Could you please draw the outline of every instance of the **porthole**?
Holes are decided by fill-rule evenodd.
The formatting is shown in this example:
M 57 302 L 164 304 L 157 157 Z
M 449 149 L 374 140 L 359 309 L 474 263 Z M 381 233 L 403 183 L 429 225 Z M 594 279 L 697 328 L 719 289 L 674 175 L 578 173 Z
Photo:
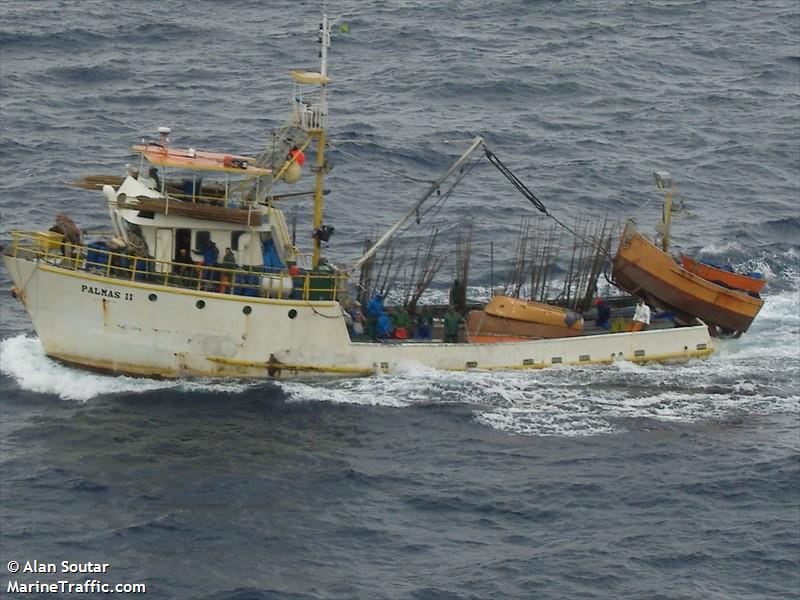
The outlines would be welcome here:
M 148 299 L 152 302 L 158 301 L 157 300 L 157 295 L 153 293 L 151 293 L 150 295 L 149 293 Z
M 243 308 L 243 312 L 246 316 L 247 315 L 251 314 L 252 310 L 252 307 L 250 306 L 246 306 Z
M 203 300 L 198 300 L 196 303 L 196 307 L 199 309 L 203 309 L 205 306 L 205 301 Z
M 292 319 L 296 318 L 297 314 L 297 312 L 295 309 L 291 309 L 288 313 L 288 317 L 291 319 Z

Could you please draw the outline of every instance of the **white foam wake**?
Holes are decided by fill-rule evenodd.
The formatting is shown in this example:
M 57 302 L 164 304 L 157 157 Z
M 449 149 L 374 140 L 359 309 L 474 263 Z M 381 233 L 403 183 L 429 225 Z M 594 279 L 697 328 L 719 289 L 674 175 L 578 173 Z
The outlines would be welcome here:
M 69 367 L 47 358 L 37 338 L 22 335 L 0 341 L 0 370 L 6 375 L 13 378 L 22 389 L 38 393 L 55 395 L 67 400 L 84 402 L 102 395 L 125 393 L 143 393 L 164 389 L 179 389 L 187 391 L 207 391 L 225 393 L 236 393 L 245 390 L 249 385 L 239 382 L 208 382 L 200 380 L 159 380 L 98 374 Z

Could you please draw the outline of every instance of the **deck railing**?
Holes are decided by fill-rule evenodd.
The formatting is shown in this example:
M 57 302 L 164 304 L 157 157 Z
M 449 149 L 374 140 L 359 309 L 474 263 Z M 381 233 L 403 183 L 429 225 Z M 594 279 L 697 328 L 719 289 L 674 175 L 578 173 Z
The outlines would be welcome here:
M 296 99 L 295 100 L 292 111 L 294 124 L 306 131 L 315 130 L 325 130 L 327 123 L 327 116 L 320 104 L 313 104 Z
M 223 294 L 311 301 L 324 301 L 339 300 L 347 291 L 347 276 L 343 274 L 302 271 L 291 273 L 287 270 L 270 271 L 263 268 L 238 266 L 234 268 L 162 260 L 132 255 L 123 250 L 115 251 L 83 244 L 74 244 L 63 241 L 63 235 L 51 232 L 33 232 L 11 231 L 12 245 L 4 250 L 5 254 L 16 258 L 45 263 L 67 269 L 81 271 L 108 278 L 143 282 L 175 288 L 192 289 Z

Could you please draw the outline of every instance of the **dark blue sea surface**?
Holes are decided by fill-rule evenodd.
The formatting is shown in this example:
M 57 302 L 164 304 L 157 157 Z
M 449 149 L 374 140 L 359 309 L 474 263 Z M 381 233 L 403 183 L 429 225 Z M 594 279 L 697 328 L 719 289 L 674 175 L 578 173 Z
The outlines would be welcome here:
M 633 218 L 649 234 L 660 213 L 652 171 L 670 170 L 685 208 L 673 223 L 673 249 L 766 274 L 765 307 L 743 337 L 722 342 L 711 359 L 680 365 L 619 365 L 516 373 L 443 373 L 412 365 L 390 376 L 317 382 L 165 381 L 96 375 L 47 360 L 20 305 L 10 297 L 8 273 L 0 271 L 0 579 L 4 596 L 9 580 L 53 582 L 65 576 L 8 573 L 8 561 L 111 563 L 104 583 L 145 583 L 153 598 L 408 599 L 538 598 L 783 599 L 800 597 L 800 11 L 797 0 L 612 2 L 352 2 L 328 2 L 328 13 L 337 17 L 330 62 L 330 159 L 325 221 L 337 227 L 326 253 L 345 265 L 358 257 L 364 238 L 390 225 L 479 133 L 560 220 Z M 58 211 L 70 215 L 82 229 L 108 229 L 103 196 L 64 185 L 85 174 L 123 174 L 131 145 L 169 125 L 174 145 L 250 154 L 265 146 L 289 113 L 291 68 L 317 69 L 318 3 L 177 1 L 120 3 L 3 1 L 0 5 L 0 207 L 2 238 L 12 229 L 48 229 Z M 477 164 L 441 210 L 407 232 L 419 235 L 437 226 L 445 248 L 469 222 L 475 227 L 470 295 L 483 298 L 509 271 L 521 218 L 535 216 L 532 207 L 486 162 Z M 429 296 L 444 299 L 454 269 L 450 259 Z M 310 203 L 298 199 L 299 233 L 310 232 Z

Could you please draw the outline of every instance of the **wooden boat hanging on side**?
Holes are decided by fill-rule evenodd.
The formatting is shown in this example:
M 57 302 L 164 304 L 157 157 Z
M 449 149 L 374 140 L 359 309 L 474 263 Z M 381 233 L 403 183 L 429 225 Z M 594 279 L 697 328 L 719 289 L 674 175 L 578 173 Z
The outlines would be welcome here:
M 691 322 L 695 317 L 704 321 L 707 325 L 720 327 L 725 333 L 737 335 L 746 332 L 764 303 L 761 299 L 717 285 L 682 268 L 668 253 L 661 250 L 639 233 L 633 223 L 629 222 L 624 229 L 617 252 L 614 258 L 612 275 L 615 284 L 634 295 L 643 297 L 650 303 L 662 309 L 671 311 L 681 320 Z
M 759 294 L 766 284 L 766 280 L 760 273 L 750 274 L 746 275 L 722 268 L 708 263 L 695 260 L 685 255 L 681 255 L 681 261 L 684 269 L 699 276 L 704 279 L 730 289 L 742 291 L 752 295 Z

